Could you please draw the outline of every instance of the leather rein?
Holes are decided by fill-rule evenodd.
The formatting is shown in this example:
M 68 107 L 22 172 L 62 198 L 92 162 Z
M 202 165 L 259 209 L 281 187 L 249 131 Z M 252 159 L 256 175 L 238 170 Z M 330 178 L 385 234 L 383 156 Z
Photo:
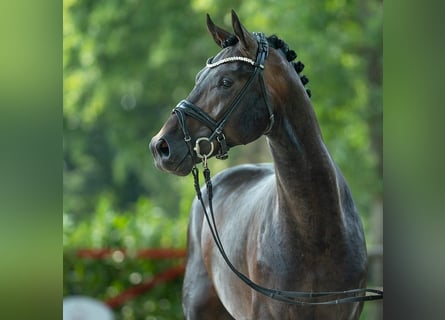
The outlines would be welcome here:
M 219 159 L 227 159 L 229 147 L 227 145 L 223 131 L 225 125 L 256 78 L 259 75 L 263 98 L 269 111 L 269 124 L 264 134 L 268 133 L 272 129 L 274 122 L 274 115 L 268 101 L 263 77 L 264 63 L 268 55 L 269 47 L 267 39 L 263 33 L 254 33 L 258 43 L 256 62 L 246 57 L 229 57 L 212 63 L 213 57 L 207 61 L 207 67 L 212 68 L 227 63 L 239 61 L 251 64 L 255 69 L 251 76 L 220 120 L 216 121 L 194 104 L 186 100 L 182 100 L 172 111 L 177 117 L 192 159 L 195 159 L 194 152 L 198 158 L 202 159 L 203 167 L 203 174 L 206 186 L 208 202 L 208 210 L 203 198 L 199 181 L 199 171 L 195 163 L 192 169 L 195 191 L 200 202 L 207 222 L 216 246 L 229 268 L 246 284 L 254 290 L 272 299 L 291 304 L 300 305 L 326 305 L 359 302 L 383 299 L 383 290 L 364 288 L 340 291 L 314 292 L 284 291 L 264 287 L 254 282 L 245 275 L 235 268 L 228 257 L 221 242 L 216 226 L 213 208 L 213 188 L 207 161 L 214 151 L 213 142 L 215 138 L 220 145 L 219 153 L 215 156 Z M 212 130 L 211 136 L 197 138 L 193 148 L 190 135 L 186 123 L 186 116 L 189 116 L 201 122 Z M 202 142 L 209 144 L 209 151 L 202 153 Z

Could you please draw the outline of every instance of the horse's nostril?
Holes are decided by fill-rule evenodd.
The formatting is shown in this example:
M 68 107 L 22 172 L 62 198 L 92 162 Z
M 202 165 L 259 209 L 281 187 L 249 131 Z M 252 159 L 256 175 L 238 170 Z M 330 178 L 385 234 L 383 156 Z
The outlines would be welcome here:
M 160 154 L 160 155 L 168 157 L 170 152 L 169 150 L 169 146 L 167 142 L 163 139 L 161 139 L 157 142 L 156 147 L 157 149 Z

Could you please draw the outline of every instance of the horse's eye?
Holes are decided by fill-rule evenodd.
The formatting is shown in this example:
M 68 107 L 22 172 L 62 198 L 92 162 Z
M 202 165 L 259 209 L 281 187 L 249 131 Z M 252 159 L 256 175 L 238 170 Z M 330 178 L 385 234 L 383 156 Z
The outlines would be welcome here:
M 228 88 L 232 86 L 233 85 L 233 81 L 227 78 L 223 78 L 220 83 L 221 85 L 222 86 Z

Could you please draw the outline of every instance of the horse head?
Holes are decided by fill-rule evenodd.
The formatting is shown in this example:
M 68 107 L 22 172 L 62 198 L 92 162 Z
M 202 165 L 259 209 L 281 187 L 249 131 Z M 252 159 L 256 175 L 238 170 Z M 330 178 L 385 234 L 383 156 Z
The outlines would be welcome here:
M 269 55 L 278 55 L 270 50 L 268 40 L 262 33 L 250 33 L 242 24 L 233 10 L 232 19 L 233 34 L 215 25 L 207 14 L 207 27 L 214 40 L 222 49 L 215 57 L 209 59 L 206 65 L 196 76 L 194 87 L 187 97 L 174 108 L 172 113 L 157 135 L 153 137 L 150 143 L 150 148 L 154 156 L 156 165 L 160 169 L 178 175 L 187 175 L 197 163 L 204 161 L 213 156 L 225 160 L 229 148 L 238 145 L 250 143 L 271 130 L 274 122 L 273 101 L 265 84 L 266 72 L 271 78 L 274 70 L 267 70 L 263 73 L 265 62 Z

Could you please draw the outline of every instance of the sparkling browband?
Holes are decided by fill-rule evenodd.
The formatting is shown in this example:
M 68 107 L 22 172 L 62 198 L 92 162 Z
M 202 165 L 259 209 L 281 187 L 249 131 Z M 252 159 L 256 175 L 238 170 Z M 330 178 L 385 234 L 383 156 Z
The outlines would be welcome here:
M 236 61 L 240 61 L 248 63 L 253 66 L 257 65 L 254 63 L 256 62 L 251 59 L 246 57 L 237 56 L 233 57 L 230 57 L 222 59 L 214 63 L 212 63 L 212 59 L 214 58 L 210 58 L 207 60 L 206 67 L 211 68 L 216 67 L 222 64 Z M 264 65 L 260 64 L 259 67 L 262 69 L 264 69 Z

